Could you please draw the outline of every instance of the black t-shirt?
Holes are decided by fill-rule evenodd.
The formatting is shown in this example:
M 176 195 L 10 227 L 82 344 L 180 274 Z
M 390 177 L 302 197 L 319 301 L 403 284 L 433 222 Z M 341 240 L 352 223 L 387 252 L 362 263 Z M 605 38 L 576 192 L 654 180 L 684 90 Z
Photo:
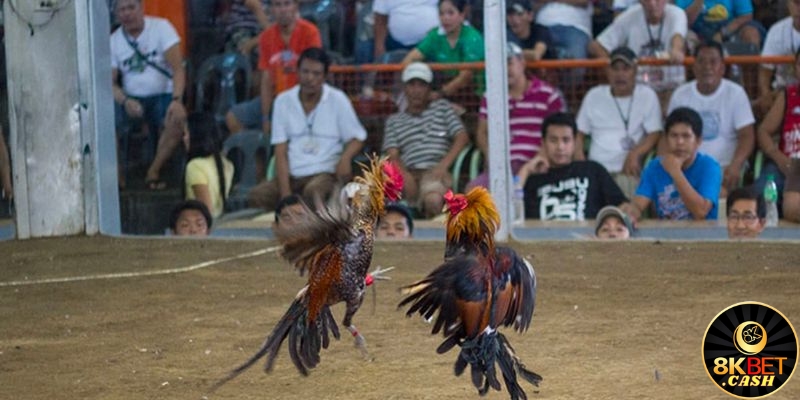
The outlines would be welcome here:
M 600 209 L 608 205 L 616 206 L 628 200 L 614 180 L 604 167 L 595 161 L 574 161 L 568 166 L 550 169 L 547 173 L 529 176 L 524 186 L 525 198 L 525 215 L 527 219 L 558 220 L 583 220 L 594 219 Z
M 551 36 L 548 29 L 545 26 L 531 22 L 530 34 L 528 38 L 523 39 L 518 37 L 509 29 L 507 29 L 507 39 L 517 44 L 523 49 L 527 49 L 529 50 L 534 48 L 537 42 L 542 42 L 547 46 L 547 50 L 544 56 L 547 59 L 556 59 L 553 55 L 553 49 Z

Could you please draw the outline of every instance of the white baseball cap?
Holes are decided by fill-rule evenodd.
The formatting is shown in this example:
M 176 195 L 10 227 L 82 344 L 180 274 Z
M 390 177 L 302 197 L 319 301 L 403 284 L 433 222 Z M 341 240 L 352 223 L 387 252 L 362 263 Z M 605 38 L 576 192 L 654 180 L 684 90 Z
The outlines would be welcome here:
M 413 79 L 419 79 L 429 84 L 433 81 L 433 75 L 432 71 L 428 65 L 424 63 L 420 62 L 413 62 L 405 67 L 402 73 L 402 82 L 406 83 Z

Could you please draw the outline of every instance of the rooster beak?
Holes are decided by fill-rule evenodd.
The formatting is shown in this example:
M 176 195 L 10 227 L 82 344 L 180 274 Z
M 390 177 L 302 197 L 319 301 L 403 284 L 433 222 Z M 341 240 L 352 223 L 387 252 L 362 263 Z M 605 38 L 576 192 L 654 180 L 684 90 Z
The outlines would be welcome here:
M 448 204 L 444 204 L 442 209 L 441 212 L 444 213 L 448 212 L 449 211 L 449 207 Z

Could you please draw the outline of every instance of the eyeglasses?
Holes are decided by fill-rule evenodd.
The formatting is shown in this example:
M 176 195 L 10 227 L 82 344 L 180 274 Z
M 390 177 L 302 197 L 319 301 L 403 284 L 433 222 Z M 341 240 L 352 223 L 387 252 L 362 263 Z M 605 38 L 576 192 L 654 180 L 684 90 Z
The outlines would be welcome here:
M 751 224 L 758 220 L 758 216 L 753 214 L 741 214 L 731 213 L 731 214 L 727 216 L 727 219 L 732 222 L 736 222 L 741 221 L 745 223 L 746 224 Z

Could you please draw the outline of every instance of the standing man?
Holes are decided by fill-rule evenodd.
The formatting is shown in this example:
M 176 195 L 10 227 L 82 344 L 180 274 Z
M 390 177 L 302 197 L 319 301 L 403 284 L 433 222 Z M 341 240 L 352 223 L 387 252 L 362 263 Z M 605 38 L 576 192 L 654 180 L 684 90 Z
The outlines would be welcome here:
M 403 196 L 409 203 L 417 207 L 426 219 L 441 213 L 443 205 L 443 196 L 452 185 L 452 180 L 449 171 L 450 166 L 462 149 L 470 142 L 462 122 L 455 112 L 450 102 L 445 99 L 432 100 L 430 95 L 433 76 L 431 69 L 425 63 L 415 62 L 406 66 L 402 74 L 405 95 L 408 102 L 406 110 L 392 115 L 386 121 L 383 149 L 400 168 L 404 176 Z
M 342 183 L 350 181 L 352 174 L 352 159 L 361 149 L 366 138 L 366 131 L 360 123 L 349 99 L 344 92 L 325 83 L 331 59 L 323 49 L 312 47 L 301 53 L 297 63 L 299 83 L 276 97 L 271 139 L 271 144 L 275 146 L 275 161 L 276 175 L 274 179 L 255 186 L 248 195 L 248 206 L 273 211 L 281 198 L 299 193 L 307 204 L 314 204 L 316 198 L 327 199 L 332 193 L 337 180 Z
M 632 197 L 637 187 L 642 168 L 642 159 L 657 145 L 662 133 L 661 109 L 658 97 L 654 90 L 645 84 L 636 84 L 637 58 L 634 52 L 626 47 L 620 47 L 611 52 L 609 65 L 606 70 L 609 84 L 595 86 L 585 96 L 577 117 L 578 132 L 575 159 L 580 160 L 584 159 L 584 142 L 587 135 L 591 143 L 588 158 L 603 165 L 614 178 L 627 197 Z
M 230 133 L 234 134 L 244 129 L 254 129 L 261 127 L 265 137 L 269 137 L 271 127 L 270 118 L 273 101 L 276 95 L 296 85 L 298 80 L 297 71 L 297 61 L 300 54 L 308 48 L 322 46 L 319 30 L 313 23 L 300 17 L 297 0 L 271 0 L 271 13 L 275 20 L 274 24 L 259 35 L 259 58 L 258 67 L 261 72 L 260 96 L 232 107 L 226 115 L 226 125 Z
M 671 112 L 665 122 L 666 155 L 657 157 L 648 164 L 643 172 L 640 184 L 633 200 L 638 212 L 632 215 L 638 218 L 639 214 L 649 209 L 650 205 L 654 203 L 658 219 L 677 220 L 685 219 L 704 220 L 717 220 L 718 202 L 722 178 L 720 166 L 713 158 L 698 152 L 703 138 L 703 121 L 698 113 L 689 108 L 679 107 Z
M 179 35 L 166 19 L 144 16 L 141 0 L 117 0 L 114 10 L 116 19 L 121 25 L 110 37 L 113 95 L 116 105 L 116 129 L 122 134 L 129 134 L 133 120 L 143 119 L 151 133 L 156 132 L 160 133 L 155 156 L 146 173 L 145 182 L 149 189 L 164 189 L 166 185 L 160 178 L 161 169 L 181 141 L 183 124 L 186 118 L 186 110 L 183 103 L 183 95 L 185 87 L 185 71 L 183 67 Z
M 725 73 L 722 44 L 714 42 L 704 42 L 696 48 L 694 69 L 695 81 L 688 82 L 676 89 L 671 98 L 668 109 L 670 112 L 679 107 L 688 107 L 698 112 L 703 121 L 703 136 L 700 151 L 710 156 L 724 168 L 723 187 L 726 193 L 739 186 L 741 173 L 746 167 L 746 161 L 755 148 L 754 118 L 748 97 L 744 89 L 734 82 L 723 78 Z

